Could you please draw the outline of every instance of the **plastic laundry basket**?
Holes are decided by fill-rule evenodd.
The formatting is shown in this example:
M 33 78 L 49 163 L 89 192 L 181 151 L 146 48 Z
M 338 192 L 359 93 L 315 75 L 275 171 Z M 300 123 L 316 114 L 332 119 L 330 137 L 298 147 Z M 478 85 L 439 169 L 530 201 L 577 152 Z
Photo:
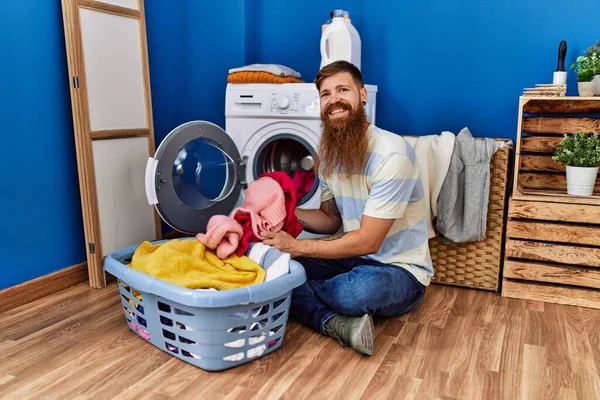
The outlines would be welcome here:
M 104 267 L 106 271 L 116 277 L 127 323 L 134 332 L 157 347 L 180 359 L 205 370 L 214 371 L 228 369 L 258 358 L 278 349 L 282 344 L 289 312 L 292 290 L 306 281 L 305 271 L 297 261 L 290 260 L 290 273 L 271 281 L 236 289 L 220 291 L 196 290 L 179 286 L 157 279 L 127 266 L 137 247 L 133 246 L 115 252 L 106 257 Z

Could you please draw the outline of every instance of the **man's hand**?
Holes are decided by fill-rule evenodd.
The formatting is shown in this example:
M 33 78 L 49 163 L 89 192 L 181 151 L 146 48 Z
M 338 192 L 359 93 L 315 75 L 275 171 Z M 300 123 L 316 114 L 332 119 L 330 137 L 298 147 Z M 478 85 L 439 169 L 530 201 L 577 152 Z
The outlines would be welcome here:
M 261 232 L 261 236 L 264 238 L 263 243 L 274 247 L 283 252 L 286 252 L 290 254 L 292 258 L 297 257 L 299 253 L 298 249 L 299 241 L 283 230 L 278 232 L 273 232 L 265 231 Z

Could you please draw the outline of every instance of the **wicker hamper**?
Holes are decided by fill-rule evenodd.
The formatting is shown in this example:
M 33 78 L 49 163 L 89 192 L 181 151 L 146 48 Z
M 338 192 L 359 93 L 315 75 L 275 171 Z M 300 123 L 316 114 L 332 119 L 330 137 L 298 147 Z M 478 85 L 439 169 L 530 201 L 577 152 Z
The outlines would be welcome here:
M 455 244 L 445 244 L 439 235 L 433 238 L 429 242 L 434 269 L 434 275 L 432 282 L 457 286 L 468 287 L 494 291 L 498 291 L 501 278 L 502 256 L 506 210 L 506 200 L 508 191 L 509 165 L 511 146 L 504 146 L 495 153 L 491 161 L 490 170 L 491 175 L 487 222 L 487 232 L 485 241 Z

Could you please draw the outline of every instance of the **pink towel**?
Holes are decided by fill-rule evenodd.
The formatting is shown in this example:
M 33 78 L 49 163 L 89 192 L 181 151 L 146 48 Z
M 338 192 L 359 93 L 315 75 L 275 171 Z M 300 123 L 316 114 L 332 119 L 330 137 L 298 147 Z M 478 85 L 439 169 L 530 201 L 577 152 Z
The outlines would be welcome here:
M 207 234 L 198 233 L 195 238 L 211 249 L 216 249 L 216 255 L 221 259 L 225 259 L 235 251 L 238 246 L 239 240 L 243 232 L 242 226 L 235 220 L 229 216 L 219 215 L 214 215 L 209 221 L 207 227 Z
M 239 256 L 243 255 L 251 242 L 257 242 L 262 241 L 261 231 L 277 232 L 283 229 L 296 238 L 302 230 L 302 226 L 298 221 L 294 213 L 296 202 L 296 190 L 290 177 L 283 172 L 270 172 L 262 175 L 250 184 L 247 190 L 243 206 L 232 211 L 231 216 L 215 215 L 209 221 L 206 234 L 199 233 L 196 237 L 209 248 L 217 248 L 217 256 L 223 260 L 234 251 Z
M 235 219 L 237 213 L 249 213 L 252 221 L 252 229 L 255 236 L 260 239 L 260 232 L 265 231 L 277 232 L 283 227 L 286 216 L 285 199 L 283 191 L 281 187 L 277 181 L 271 177 L 265 176 L 253 182 L 247 189 L 243 207 L 237 208 L 231 213 L 231 217 Z
M 278 208 L 278 214 L 283 211 L 285 216 L 281 229 L 296 238 L 302 232 L 303 226 L 299 223 L 295 213 L 295 209 L 297 200 L 297 192 L 291 178 L 285 172 L 277 171 L 262 174 L 259 179 L 251 183 L 248 189 L 250 193 L 250 206 L 254 205 L 256 200 L 261 203 L 260 199 L 254 198 L 263 194 L 254 189 L 257 188 L 265 182 L 263 178 L 270 178 L 276 181 L 283 193 L 284 199 L 283 203 L 284 207 L 282 210 Z M 252 214 L 247 212 L 238 212 L 235 216 L 235 220 L 239 222 L 244 231 L 235 253 L 239 256 L 244 255 L 251 242 L 259 242 L 264 239 L 260 236 L 256 236 L 254 232 L 255 223 L 253 225 Z M 248 208 L 248 203 L 244 202 L 244 208 Z M 256 215 L 255 220 L 260 219 Z M 281 201 L 277 195 L 278 202 Z M 272 228 L 278 228 L 278 225 Z

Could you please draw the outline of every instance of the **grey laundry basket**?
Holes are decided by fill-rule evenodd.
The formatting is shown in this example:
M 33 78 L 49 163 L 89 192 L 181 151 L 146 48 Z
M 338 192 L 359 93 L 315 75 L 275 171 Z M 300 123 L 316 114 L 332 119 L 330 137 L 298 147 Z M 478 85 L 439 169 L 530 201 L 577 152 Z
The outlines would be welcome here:
M 217 371 L 234 367 L 256 359 L 278 349 L 282 344 L 289 312 L 292 290 L 307 281 L 305 271 L 298 262 L 290 260 L 290 273 L 271 281 L 231 290 L 215 291 L 189 289 L 157 279 L 127 266 L 137 247 L 133 246 L 112 253 L 105 258 L 104 269 L 117 278 L 124 313 L 129 327 L 140 336 L 167 353 L 204 370 Z

